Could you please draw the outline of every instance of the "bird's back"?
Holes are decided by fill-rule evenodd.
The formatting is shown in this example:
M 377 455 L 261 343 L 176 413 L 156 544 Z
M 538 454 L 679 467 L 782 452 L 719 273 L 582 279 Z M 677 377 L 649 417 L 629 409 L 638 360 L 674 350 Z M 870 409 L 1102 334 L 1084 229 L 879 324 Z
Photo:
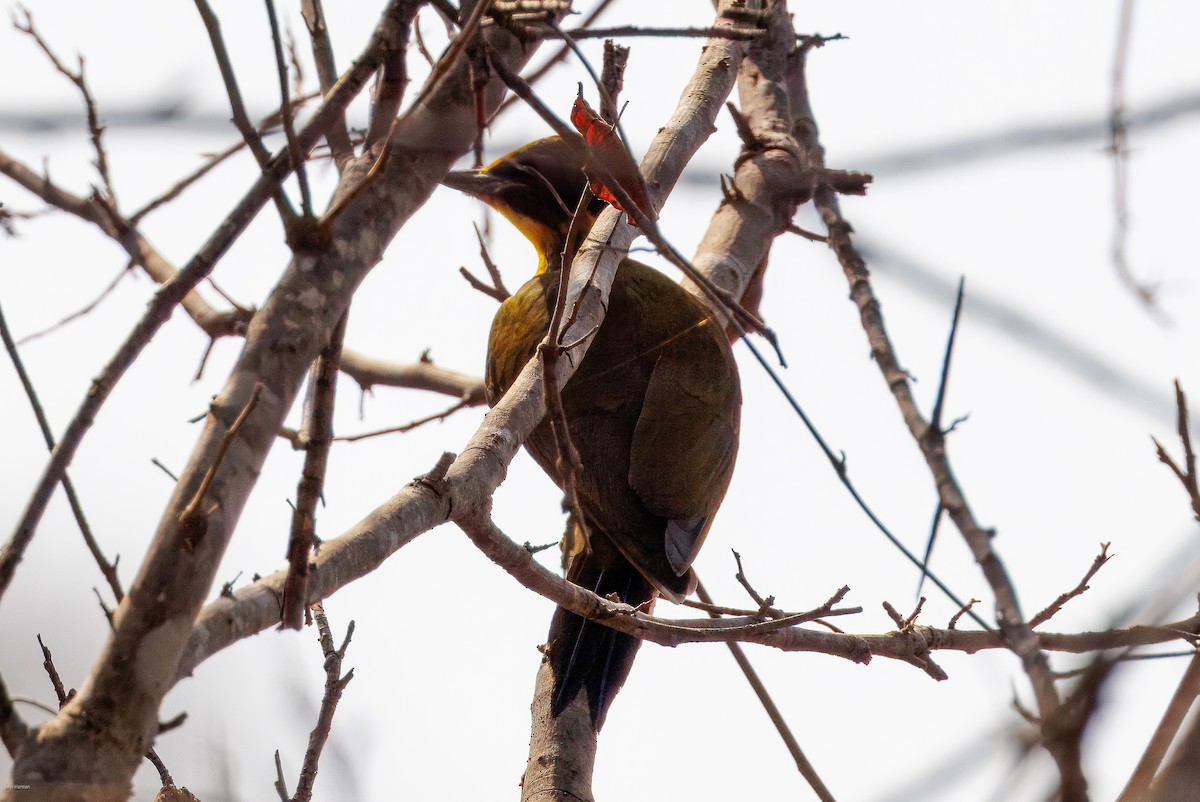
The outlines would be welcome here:
M 588 537 L 587 547 L 570 559 L 568 579 L 603 596 L 614 594 L 633 606 L 646 605 L 658 592 L 677 600 L 694 591 L 695 579 L 689 568 L 728 486 L 737 449 L 741 390 L 726 336 L 689 292 L 656 270 L 626 258 L 617 271 L 604 320 L 583 360 L 561 394 L 570 436 L 583 464 L 575 486 Z M 627 674 L 639 642 L 559 609 L 552 624 L 549 648 L 556 675 L 555 710 L 563 708 L 582 686 L 587 688 L 595 722 L 599 725 L 607 705 Z M 546 335 L 561 273 L 551 269 L 534 277 L 502 304 L 492 326 L 486 379 L 489 402 L 494 404 L 516 378 Z M 540 466 L 558 482 L 558 447 L 548 420 L 540 423 L 525 444 Z
M 561 393 L 570 434 L 584 464 L 578 482 L 579 502 L 590 528 L 599 529 L 661 591 L 670 596 L 684 596 L 692 590 L 688 567 L 727 488 L 737 450 L 740 392 L 736 369 L 725 335 L 688 292 L 660 272 L 627 258 L 621 265 L 611 291 L 605 319 L 579 368 Z M 553 269 L 534 277 L 502 304 L 491 329 L 487 383 L 489 403 L 495 403 L 535 353 L 547 330 L 560 275 Z M 557 447 L 548 421 L 543 421 L 526 442 L 531 453 L 548 474 L 557 478 Z M 677 521 L 693 535 L 677 534 L 673 549 L 666 540 L 669 521 Z

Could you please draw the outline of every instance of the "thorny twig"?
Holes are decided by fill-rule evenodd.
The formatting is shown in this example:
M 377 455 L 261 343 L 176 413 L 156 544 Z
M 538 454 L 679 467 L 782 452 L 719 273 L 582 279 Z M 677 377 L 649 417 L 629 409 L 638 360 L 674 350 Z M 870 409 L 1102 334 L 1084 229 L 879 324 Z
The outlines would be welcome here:
M 1196 466 L 1196 456 L 1191 441 L 1187 400 L 1180 383 L 1177 379 L 1174 383 L 1176 399 L 1177 417 L 1177 430 L 1184 450 L 1183 467 L 1181 468 L 1167 452 L 1163 445 L 1155 437 L 1151 438 L 1155 445 L 1158 459 L 1171 470 L 1183 486 L 1189 497 L 1191 506 L 1196 520 L 1200 523 L 1200 486 Z
M 1113 555 L 1108 554 L 1109 542 L 1102 542 L 1100 551 L 1087 571 L 1076 587 L 1060 595 L 1048 606 L 1029 620 L 1029 626 L 1035 628 L 1046 622 L 1058 612 L 1070 600 L 1081 595 L 1089 589 L 1088 583 Z
M 310 734 L 296 791 L 290 802 L 307 802 L 311 799 L 321 753 L 330 735 L 334 713 L 345 688 L 355 675 L 352 667 L 344 676 L 341 671 L 344 658 L 354 632 L 354 621 L 349 622 L 341 647 L 335 647 L 332 632 L 322 606 L 318 604 L 313 606 L 313 613 L 317 624 L 320 642 L 324 656 L 324 666 L 326 674 L 325 688 L 316 724 Z
M 200 509 L 209 488 L 212 484 L 229 448 L 236 438 L 239 431 L 258 403 L 262 389 L 262 384 L 256 384 L 246 404 L 224 434 L 216 455 L 192 498 L 180 513 L 179 522 L 181 530 L 185 532 L 185 545 L 194 548 L 199 539 L 203 534 L 204 520 L 207 513 Z
M 306 452 L 293 513 L 287 556 L 289 568 L 281 605 L 281 627 L 299 630 L 303 626 L 309 571 L 309 556 L 316 542 L 316 507 L 322 496 L 333 432 L 333 418 L 340 358 L 349 314 L 347 310 L 334 328 L 329 342 L 311 369 L 303 423 L 299 438 Z
M 464 267 L 460 267 L 460 273 L 473 288 L 501 302 L 507 299 L 511 294 L 504 285 L 499 271 L 489 253 L 482 233 L 477 225 L 473 223 L 473 227 L 480 246 L 480 254 L 491 281 L 491 285 L 486 284 L 477 278 Z
M 301 13 L 304 19 L 311 39 L 313 55 L 322 95 L 328 93 L 336 83 L 338 75 L 330 37 L 321 0 L 302 0 Z M 353 147 L 347 127 L 344 113 L 332 124 L 326 135 L 326 140 L 339 171 L 354 154 Z
M 53 661 L 52 653 L 43 641 L 41 635 L 37 634 L 37 640 L 43 655 L 43 667 L 49 678 L 57 699 L 59 710 L 75 695 L 75 690 L 67 690 Z M 162 786 L 173 785 L 173 779 L 166 765 L 152 746 L 145 752 L 144 756 L 155 768 L 159 775 Z M 186 717 L 186 712 L 175 718 L 181 723 Z M 172 727 L 160 727 L 161 732 Z M 0 691 L 4 690 L 0 685 Z
M 230 157 L 241 151 L 247 144 L 245 139 L 240 139 L 222 151 L 207 155 L 204 163 L 190 174 L 179 180 L 169 189 L 129 216 L 129 224 L 134 227 L 147 215 L 178 197 L 184 191 Z M 261 136 L 282 123 L 284 111 L 282 107 L 263 118 L 255 127 L 255 131 Z M 305 104 L 314 99 L 323 96 L 320 92 L 300 95 L 289 103 L 292 115 Z
M 232 119 L 262 171 L 267 171 L 271 161 L 271 155 L 263 143 L 258 131 L 251 123 L 245 107 L 229 55 L 225 45 L 218 18 L 206 0 L 194 0 L 209 37 L 231 108 Z M 272 186 L 272 197 L 282 220 L 286 223 L 295 216 L 280 183 Z
M 561 62 L 573 51 L 569 45 L 564 44 L 547 59 L 543 64 L 526 75 L 525 79 L 532 87 L 554 67 Z M 588 17 L 583 20 L 580 25 L 568 33 L 575 35 L 585 30 L 608 9 L 614 0 L 601 0 L 592 10 Z M 513 95 L 504 100 L 494 116 L 495 117 L 521 101 L 517 96 Z
M 100 121 L 97 105 L 86 81 L 85 72 L 85 62 L 82 55 L 78 56 L 79 67 L 77 71 L 72 71 L 64 65 L 34 27 L 31 13 L 22 6 L 18 6 L 24 17 L 24 23 L 14 19 L 13 24 L 16 29 L 31 37 L 48 58 L 58 72 L 71 81 L 77 87 L 85 102 L 88 128 L 96 157 L 95 166 L 103 184 L 106 196 L 103 202 L 115 210 L 117 202 L 103 140 L 105 128 Z
M 383 435 L 407 432 L 432 422 L 440 421 L 461 410 L 476 404 L 472 401 L 462 400 L 446 409 L 415 420 L 403 425 L 352 435 L 332 437 L 333 442 L 354 442 Z
M 280 90 L 283 127 L 292 168 L 300 188 L 302 212 L 305 217 L 312 218 L 314 215 L 305 162 L 305 156 L 301 150 L 296 135 L 288 79 L 288 70 L 284 54 L 284 47 L 275 9 L 274 0 L 264 0 L 271 31 Z
M 53 455 L 43 471 L 12 536 L 13 540 L 28 540 L 44 514 L 52 493 L 99 411 L 120 379 L 170 316 L 172 312 L 211 271 L 216 263 L 278 189 L 278 183 L 288 172 L 289 161 L 276 155 L 270 165 L 189 262 L 162 286 L 141 318 L 96 379 L 65 430 Z M 385 14 L 388 24 L 380 27 L 360 56 L 298 135 L 303 149 L 311 148 L 344 109 L 359 92 L 393 43 L 390 29 L 398 24 L 390 9 L 400 9 L 399 0 L 393 0 Z M 0 574 L 0 596 L 6 590 L 7 582 Z

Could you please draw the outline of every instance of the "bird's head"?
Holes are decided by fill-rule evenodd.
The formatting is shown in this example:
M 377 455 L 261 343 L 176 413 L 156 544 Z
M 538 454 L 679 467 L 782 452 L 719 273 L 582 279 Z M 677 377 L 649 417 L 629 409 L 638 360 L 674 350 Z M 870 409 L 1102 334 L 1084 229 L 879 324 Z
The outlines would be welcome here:
M 441 183 L 484 201 L 506 217 L 533 243 L 539 254 L 539 273 L 557 259 L 565 244 L 572 217 L 588 184 L 581 156 L 558 137 L 549 137 L 526 145 L 500 158 L 481 170 L 450 172 Z M 605 206 L 605 202 L 592 198 L 577 225 L 585 233 Z

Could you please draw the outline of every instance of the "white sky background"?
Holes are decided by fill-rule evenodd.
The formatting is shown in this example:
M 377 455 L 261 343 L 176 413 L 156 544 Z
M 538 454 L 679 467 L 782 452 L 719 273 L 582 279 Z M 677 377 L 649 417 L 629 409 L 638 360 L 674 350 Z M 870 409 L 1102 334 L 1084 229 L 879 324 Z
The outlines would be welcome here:
M 1111 262 L 1112 168 L 1102 135 L 918 171 L 901 171 L 892 154 L 1017 129 L 1106 119 L 1119 3 L 794 3 L 799 30 L 850 36 L 810 56 L 810 86 L 830 166 L 875 172 L 869 196 L 843 202 L 871 262 L 887 325 L 926 409 L 933 404 L 957 278 L 966 276 L 967 300 L 947 399 L 947 419 L 971 413 L 948 441 L 952 463 L 979 520 L 991 527 L 1029 615 L 1075 584 L 1105 540 L 1117 556 L 1046 630 L 1102 629 L 1128 605 L 1148 601 L 1172 573 L 1198 556 L 1183 490 L 1154 457 L 1150 433 L 1178 452 L 1170 382 L 1177 376 L 1200 405 L 1194 247 L 1197 116 L 1131 132 L 1129 260 L 1138 276 L 1162 283 L 1163 327 L 1119 284 Z M 354 668 L 317 786 L 318 799 L 514 799 L 526 756 L 529 695 L 551 607 L 490 563 L 454 527 L 422 535 L 372 575 L 326 602 L 336 632 L 358 622 L 346 665 Z M 841 800 L 1043 799 L 1054 778 L 1043 756 L 1010 787 L 1003 784 L 1022 724 L 1010 706 L 1012 692 L 1033 705 L 1017 661 L 1008 653 L 935 655 L 952 678 L 939 684 L 909 665 L 878 659 L 865 668 L 834 658 L 749 647 L 751 656 L 830 790 Z M 855 633 L 892 629 L 880 602 L 911 609 L 916 573 L 857 509 L 784 401 L 738 345 L 745 397 L 741 458 L 730 493 L 697 569 L 720 602 L 745 605 L 728 549 L 741 551 L 752 582 L 788 609 L 814 608 L 845 583 L 863 614 L 836 623 Z M 42 33 L 66 60 L 81 50 L 103 114 L 118 197 L 130 212 L 236 137 L 203 29 L 191 4 L 28 2 Z M 595 787 L 598 798 L 809 799 L 810 793 L 722 645 L 646 646 L 601 735 Z M 835 449 L 846 451 L 852 478 L 883 521 L 919 552 L 936 502 L 930 478 L 873 363 L 840 269 L 824 247 L 789 236 L 774 246 L 763 311 L 792 364 L 782 375 Z M 157 744 L 174 777 L 207 801 L 272 796 L 273 749 L 280 748 L 292 787 L 324 679 L 314 631 L 265 633 L 210 660 L 165 700 L 164 719 L 187 710 L 189 721 Z M 241 343 L 219 341 L 199 382 L 191 383 L 206 340 L 179 311 L 117 388 L 70 469 L 94 528 L 129 584 L 171 488 L 150 458 L 180 469 L 199 430 L 188 422 L 220 388 Z M 476 203 L 440 190 L 396 239 L 354 301 L 347 346 L 380 358 L 411 362 L 427 347 L 442 366 L 479 374 L 493 302 L 465 286 L 456 268 L 480 269 L 470 222 L 482 219 Z M 0 608 L 4 678 L 13 692 L 52 701 L 34 635 L 42 633 L 68 686 L 83 679 L 107 629 L 90 588 L 102 584 L 59 494 Z M 120 249 L 80 221 L 58 213 L 16 223 L 20 238 L 0 240 L 0 304 L 17 338 L 41 329 L 89 302 L 127 263 Z M 95 179 L 78 96 L 22 34 L 0 28 L 0 147 L 81 194 Z M 410 433 L 334 447 L 318 533 L 338 534 L 467 439 L 483 412 L 475 409 Z M 58 432 L 154 291 L 148 278 L 128 276 L 94 312 L 20 351 Z M 1120 668 L 1086 741 L 1086 768 L 1096 800 L 1119 793 L 1184 666 L 1177 658 Z M 1200 6 L 1163 0 L 1136 9 L 1126 92 L 1130 115 L 1198 88 Z M 218 576 L 241 584 L 281 566 L 300 459 L 282 441 L 270 458 Z M 698 41 L 635 39 L 627 76 L 625 125 L 639 154 L 669 114 L 696 61 Z M 145 235 L 181 266 L 251 183 L 254 167 L 240 157 L 145 222 Z M 1 368 L 0 518 L 11 531 L 46 457 L 12 367 Z M 731 171 L 737 141 L 727 115 L 662 213 L 665 234 L 689 254 L 719 201 L 717 173 Z M 268 29 L 260 3 L 215 3 L 253 116 L 278 103 Z M 495 498 L 495 520 L 517 541 L 550 542 L 562 531 L 557 492 L 523 454 Z M 216 270 L 215 280 L 242 304 L 261 304 L 287 260 L 280 225 L 268 209 Z M 344 380 L 335 428 L 342 435 L 406 422 L 450 405 L 442 396 L 384 389 L 365 399 Z M 963 597 L 992 598 L 956 531 L 946 523 L 932 566 Z M 712 20 L 708 3 L 618 3 L 605 21 L 704 26 Z M 379 4 L 328 4 L 339 67 L 361 50 Z M 501 221 L 492 251 L 511 289 L 527 278 L 533 254 Z M 489 156 L 548 131 L 521 109 L 496 127 Z M 565 117 L 583 70 L 569 62 L 538 90 Z M 181 102 L 190 116 L 166 126 L 121 124 L 128 111 Z M 924 623 L 943 626 L 956 607 L 929 588 Z M 4 178 L 0 201 L 18 211 L 42 205 Z M 13 122 L 45 112 L 70 122 L 34 131 Z M 912 786 L 930 769 L 951 760 L 962 774 Z M 314 165 L 318 199 L 328 197 L 333 171 Z M 422 28 L 439 49 L 441 24 L 425 12 Z M 137 798 L 153 797 L 154 774 L 141 773 Z M 296 3 L 279 10 L 302 35 Z M 1172 615 L 1187 615 L 1195 578 Z M 808 208 L 796 222 L 820 227 Z

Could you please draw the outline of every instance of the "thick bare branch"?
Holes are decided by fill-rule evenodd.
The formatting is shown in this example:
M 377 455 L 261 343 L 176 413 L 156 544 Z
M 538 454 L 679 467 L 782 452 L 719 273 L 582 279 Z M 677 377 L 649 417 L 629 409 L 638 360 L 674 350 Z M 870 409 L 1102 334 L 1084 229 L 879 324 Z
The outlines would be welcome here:
M 199 443 L 176 488 L 148 554 L 115 618 L 116 627 L 81 691 L 56 718 L 42 727 L 36 747 L 23 751 L 13 770 L 14 782 L 27 777 L 89 783 L 102 788 L 124 788 L 140 756 L 155 738 L 157 709 L 174 673 L 191 627 L 251 487 L 307 367 L 325 343 L 354 290 L 403 220 L 417 208 L 456 156 L 453 138 L 455 104 L 441 93 L 411 115 L 411 123 L 419 132 L 436 125 L 448 150 L 431 159 L 428 153 L 403 152 L 387 170 L 388 180 L 376 184 L 331 227 L 329 242 L 302 250 L 251 327 L 246 346 L 228 384 L 215 401 Z M 185 292 L 204 276 L 287 171 L 285 156 L 273 159 L 270 168 L 201 253 L 159 294 L 151 311 L 118 354 L 65 436 L 18 531 L 33 527 L 96 408 L 92 398 L 102 399 Z M 417 3 L 398 0 L 389 5 L 365 53 L 298 137 L 304 150 L 312 147 L 377 65 L 403 43 Z M 258 385 L 262 385 L 260 400 L 220 460 L 234 410 L 242 410 Z M 181 515 L 207 474 L 216 467 L 200 517 Z M 351 170 L 342 187 L 359 180 L 364 172 Z M 295 303 L 314 296 L 328 298 L 328 303 Z
M 187 265 L 164 284 L 146 312 L 92 385 L 68 426 L 41 477 L 12 536 L 17 541 L 37 527 L 54 489 L 100 409 L 119 380 L 157 331 L 169 318 L 176 305 L 181 303 L 207 275 L 270 197 L 278 183 L 287 172 L 289 161 L 283 153 L 272 160 L 270 170 L 261 176 Z M 311 148 L 323 134 L 324 130 L 362 89 L 370 75 L 389 49 L 398 45 L 397 23 L 394 9 L 406 7 L 400 0 L 393 0 L 391 16 L 387 14 L 361 57 L 342 79 L 321 108 L 298 135 L 304 148 Z M 0 152 L 0 171 L 14 163 Z M 30 174 L 30 186 L 37 185 L 37 177 Z M 6 587 L 0 583 L 0 596 Z

